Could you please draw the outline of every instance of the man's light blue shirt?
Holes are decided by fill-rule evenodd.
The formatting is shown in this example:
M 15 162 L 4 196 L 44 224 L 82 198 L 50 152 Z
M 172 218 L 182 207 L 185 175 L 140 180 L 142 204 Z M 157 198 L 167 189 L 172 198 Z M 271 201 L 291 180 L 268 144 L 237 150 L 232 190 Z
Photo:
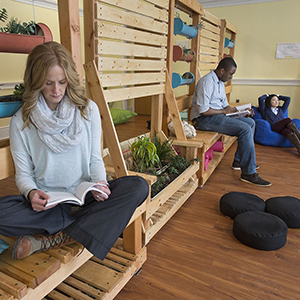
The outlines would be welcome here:
M 209 110 L 209 108 L 219 110 L 223 109 L 229 105 L 226 96 L 224 83 L 219 80 L 213 69 L 211 72 L 207 74 L 200 79 L 196 85 L 194 94 L 192 99 L 191 116 L 191 120 L 198 117 L 203 113 Z

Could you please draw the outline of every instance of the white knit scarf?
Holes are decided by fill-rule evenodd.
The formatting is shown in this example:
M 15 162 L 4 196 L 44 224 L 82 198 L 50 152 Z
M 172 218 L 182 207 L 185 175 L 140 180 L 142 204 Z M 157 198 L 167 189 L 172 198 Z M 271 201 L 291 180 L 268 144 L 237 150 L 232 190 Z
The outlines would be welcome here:
M 62 153 L 67 151 L 76 145 L 81 141 L 83 132 L 83 124 L 81 115 L 79 109 L 75 105 L 74 106 L 66 95 L 64 97 L 58 105 L 55 111 L 52 111 L 48 106 L 41 92 L 40 94 L 37 103 L 31 113 L 31 120 L 35 126 L 36 126 L 39 138 L 55 153 Z

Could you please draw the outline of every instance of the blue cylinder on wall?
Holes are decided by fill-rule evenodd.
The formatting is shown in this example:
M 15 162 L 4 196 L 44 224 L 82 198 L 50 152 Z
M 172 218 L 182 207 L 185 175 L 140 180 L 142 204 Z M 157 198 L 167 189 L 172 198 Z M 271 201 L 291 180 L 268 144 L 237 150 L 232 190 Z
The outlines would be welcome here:
M 224 47 L 228 47 L 230 49 L 234 47 L 235 45 L 235 41 L 231 39 L 228 39 L 226 36 L 225 40 Z
M 198 31 L 197 27 L 193 25 L 188 26 L 179 18 L 174 18 L 174 33 L 175 35 L 179 34 L 186 37 L 190 39 L 192 39 L 197 36 Z
M 188 85 L 192 84 L 195 80 L 195 78 L 194 74 L 190 72 L 186 72 L 181 76 L 180 74 L 176 73 L 172 73 L 172 88 L 175 88 L 182 85 Z

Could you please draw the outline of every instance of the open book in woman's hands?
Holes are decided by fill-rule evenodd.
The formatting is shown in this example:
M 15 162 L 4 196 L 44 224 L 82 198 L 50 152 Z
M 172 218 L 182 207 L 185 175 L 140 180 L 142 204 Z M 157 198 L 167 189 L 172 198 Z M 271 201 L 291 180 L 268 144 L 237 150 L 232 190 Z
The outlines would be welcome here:
M 59 203 L 66 203 L 78 205 L 82 206 L 84 203 L 86 194 L 90 191 L 96 191 L 108 196 L 106 193 L 96 187 L 95 188 L 96 183 L 90 182 L 81 182 L 83 183 L 79 184 L 77 188 L 76 187 L 75 195 L 72 194 L 67 192 L 47 192 L 47 193 L 50 197 L 47 201 L 47 203 L 45 207 L 47 207 L 58 204 Z

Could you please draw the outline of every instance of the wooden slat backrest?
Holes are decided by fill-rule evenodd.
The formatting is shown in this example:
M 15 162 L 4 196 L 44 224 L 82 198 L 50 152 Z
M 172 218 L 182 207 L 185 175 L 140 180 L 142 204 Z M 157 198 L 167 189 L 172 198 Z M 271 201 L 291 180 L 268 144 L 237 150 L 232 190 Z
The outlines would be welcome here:
M 113 161 L 117 176 L 124 176 L 127 172 L 121 150 L 117 147 L 118 141 L 107 103 L 149 96 L 152 96 L 152 111 L 151 124 L 161 124 L 161 114 L 162 96 L 165 92 L 167 47 L 168 43 L 169 0 L 85 0 L 84 4 L 85 18 L 85 47 L 87 63 L 85 67 L 87 78 L 87 88 L 90 92 L 89 96 L 98 104 L 101 113 L 102 123 L 106 128 L 105 132 L 106 136 L 105 141 L 109 149 L 110 154 L 115 153 Z M 161 131 L 161 125 L 156 125 L 154 130 Z M 96 65 L 96 72 L 91 71 L 94 67 Z
M 208 10 L 204 10 L 204 15 L 202 18 L 203 26 L 199 33 L 200 35 L 200 44 L 199 63 L 199 67 L 198 69 L 200 73 L 200 77 L 210 72 L 210 70 L 216 67 L 220 59 L 220 53 L 219 55 L 220 47 L 220 42 L 222 37 L 221 34 L 221 20 L 207 11 Z
M 104 95 L 106 102 L 111 102 L 161 94 L 165 93 L 165 77 L 167 50 L 168 18 L 168 0 L 156 1 L 133 0 L 129 1 L 123 0 L 104 0 L 102 1 L 95 1 L 95 60 L 99 73 L 99 77 L 104 88 Z

